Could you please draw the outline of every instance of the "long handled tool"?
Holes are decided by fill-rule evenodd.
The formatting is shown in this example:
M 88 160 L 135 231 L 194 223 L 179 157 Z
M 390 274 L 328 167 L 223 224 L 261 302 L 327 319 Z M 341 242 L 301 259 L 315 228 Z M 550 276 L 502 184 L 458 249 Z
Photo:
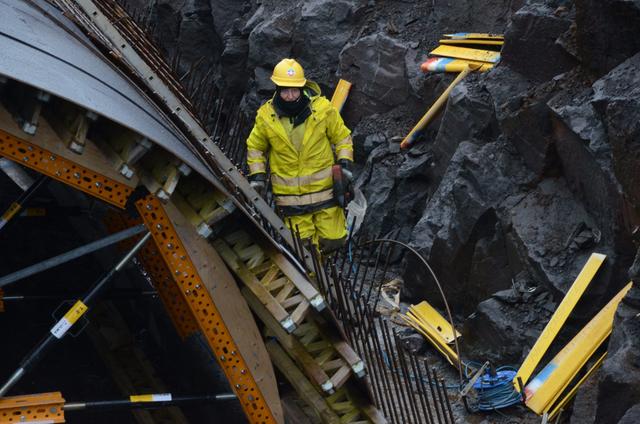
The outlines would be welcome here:
M 400 145 L 402 149 L 410 148 L 422 133 L 427 125 L 430 123 L 447 101 L 451 92 L 455 86 L 467 76 L 474 68 L 467 66 L 453 81 L 442 94 L 403 140 Z
M 117 265 L 100 278 L 85 296 L 82 300 L 78 300 L 52 328 L 40 343 L 35 348 L 32 352 L 25 357 L 18 368 L 4 385 L 0 389 L 0 397 L 4 396 L 12 386 L 16 384 L 24 374 L 34 366 L 54 344 L 60 340 L 68 331 L 87 311 L 91 302 L 96 299 L 106 285 L 131 259 L 142 247 L 152 234 L 148 231 L 123 258 L 119 261 Z

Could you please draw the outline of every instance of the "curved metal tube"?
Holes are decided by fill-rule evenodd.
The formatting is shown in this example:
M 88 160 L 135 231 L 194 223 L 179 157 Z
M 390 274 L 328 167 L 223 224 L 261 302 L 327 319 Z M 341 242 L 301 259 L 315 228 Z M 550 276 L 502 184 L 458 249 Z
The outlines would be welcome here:
M 381 243 L 383 244 L 387 242 L 401 246 L 413 253 L 426 267 L 433 278 L 439 291 L 446 309 L 447 315 L 450 325 L 455 329 L 451 311 L 447 300 L 441 285 L 435 273 L 427 261 L 413 248 L 407 244 L 396 240 L 388 239 L 375 239 L 373 240 L 367 241 L 361 244 L 360 247 L 375 243 Z M 459 346 L 457 339 L 454 336 L 454 345 L 458 359 L 457 367 L 459 372 L 460 387 L 464 385 L 464 380 L 462 372 L 462 363 Z

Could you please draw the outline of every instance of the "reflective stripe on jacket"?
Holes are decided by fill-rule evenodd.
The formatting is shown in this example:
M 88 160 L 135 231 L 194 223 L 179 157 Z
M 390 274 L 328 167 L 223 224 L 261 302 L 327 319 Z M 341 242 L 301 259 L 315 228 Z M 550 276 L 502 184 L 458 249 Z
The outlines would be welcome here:
M 320 95 L 320 90 L 316 83 L 310 82 L 305 87 L 305 92 L 310 98 L 311 114 L 304 123 L 305 131 L 299 151 L 291 142 L 270 100 L 260 107 L 257 113 L 255 124 L 247 140 L 247 160 L 250 171 L 249 175 L 266 172 L 266 157 L 268 153 L 271 173 L 272 190 L 276 197 L 276 203 L 280 206 L 294 206 L 314 204 L 332 198 L 332 187 L 333 183 L 331 169 L 336 159 L 353 159 L 353 148 L 349 129 L 345 125 L 339 113 L 326 98 Z

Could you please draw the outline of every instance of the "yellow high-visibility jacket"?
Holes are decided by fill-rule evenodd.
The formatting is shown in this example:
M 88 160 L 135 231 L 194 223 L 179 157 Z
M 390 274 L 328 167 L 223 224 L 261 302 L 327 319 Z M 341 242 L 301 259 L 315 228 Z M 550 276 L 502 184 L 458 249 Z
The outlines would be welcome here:
M 247 159 L 250 175 L 266 172 L 266 158 L 268 153 L 271 173 L 272 190 L 276 198 L 276 204 L 281 207 L 310 205 L 323 203 L 333 199 L 333 182 L 331 169 L 336 159 L 344 159 L 353 160 L 353 149 L 350 131 L 345 125 L 338 111 L 325 97 L 321 96 L 319 86 L 313 82 L 308 82 L 304 89 L 306 94 L 310 99 L 311 114 L 304 123 L 304 135 L 299 150 L 294 146 L 280 120 L 270 99 L 258 109 L 254 126 L 247 140 Z

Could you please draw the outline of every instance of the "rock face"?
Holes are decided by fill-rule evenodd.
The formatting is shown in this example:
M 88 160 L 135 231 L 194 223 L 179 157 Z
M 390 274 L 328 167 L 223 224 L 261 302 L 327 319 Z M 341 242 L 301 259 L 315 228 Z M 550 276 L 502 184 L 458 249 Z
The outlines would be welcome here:
M 328 97 L 340 77 L 354 83 L 342 116 L 354 135 L 357 183 L 367 197 L 369 207 L 360 236 L 366 238 L 387 236 L 411 243 L 433 266 L 461 326 L 463 354 L 478 360 L 490 359 L 498 365 L 522 360 L 591 253 L 605 253 L 608 259 L 566 326 L 577 331 L 595 312 L 593 305 L 604 304 L 625 281 L 635 253 L 632 232 L 640 223 L 640 3 L 636 0 L 504 0 L 437 2 L 398 0 L 383 1 L 346 0 L 180 1 L 154 0 L 151 8 L 160 41 L 167 50 L 181 49 L 183 69 L 202 55 L 212 64 L 220 86 L 243 97 L 243 109 L 250 115 L 272 93 L 271 70 L 282 57 L 296 57 Z M 621 309 L 609 347 L 610 355 L 591 388 L 579 393 L 572 422 L 638 422 L 637 324 Z M 431 123 L 411 151 L 401 151 L 395 139 L 403 138 L 454 77 L 450 75 L 421 73 L 418 67 L 443 34 L 461 31 L 505 33 L 502 61 L 488 73 L 470 75 L 453 90 L 444 111 Z M 395 264 L 404 270 L 403 300 L 416 302 L 425 299 L 438 306 L 439 296 L 433 282 L 414 259 L 407 256 Z
M 577 46 L 583 64 L 598 76 L 602 75 L 610 70 L 640 50 L 640 40 L 637 35 L 637 30 L 640 25 L 640 4 L 636 1 L 614 0 L 576 0 Z
M 367 115 L 378 112 L 386 112 L 391 108 L 404 102 L 409 93 L 409 86 L 406 76 L 404 58 L 408 47 L 390 37 L 380 34 L 370 35 L 346 46 L 340 54 L 340 68 L 341 74 L 345 79 L 359 83 L 359 89 L 351 99 L 351 105 L 363 115 Z
M 572 22 L 572 10 L 565 7 L 559 7 L 555 8 L 551 5 L 540 2 L 530 2 L 515 13 L 505 35 L 506 40 L 502 53 L 503 62 L 508 66 L 531 80 L 542 82 L 571 69 L 575 66 L 575 60 L 556 40 L 569 30 Z

